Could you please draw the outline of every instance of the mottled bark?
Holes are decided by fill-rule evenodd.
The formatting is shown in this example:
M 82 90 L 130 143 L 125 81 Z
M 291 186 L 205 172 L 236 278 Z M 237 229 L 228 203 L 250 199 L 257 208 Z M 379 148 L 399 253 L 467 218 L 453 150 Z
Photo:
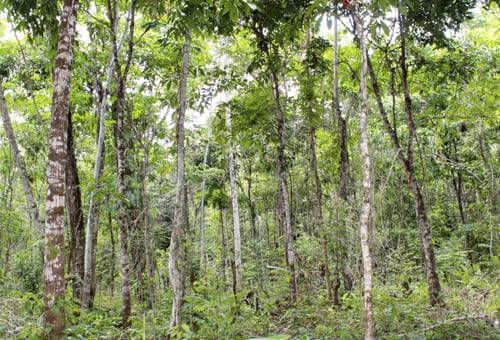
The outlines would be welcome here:
M 64 301 L 65 288 L 64 267 L 64 220 L 65 198 L 65 168 L 67 153 L 67 135 L 66 122 L 69 105 L 71 82 L 71 67 L 73 59 L 72 49 L 76 27 L 76 16 L 78 5 L 78 0 L 65 0 L 61 14 L 58 43 L 53 76 L 53 89 L 51 123 L 48 145 L 48 163 L 47 176 L 48 184 L 46 204 L 45 242 L 44 263 L 44 275 L 45 289 L 44 300 L 45 304 L 44 321 L 46 329 L 46 339 L 62 339 L 65 324 Z
M 40 220 L 38 208 L 33 193 L 31 182 L 27 170 L 26 165 L 20 151 L 10 118 L 4 95 L 3 86 L 0 78 L 0 103 L 4 128 L 9 142 L 10 148 L 14 158 L 15 163 L 19 173 L 25 196 L 31 223 L 32 223 L 38 235 L 43 235 L 43 226 Z
M 355 2 L 353 5 L 352 16 L 357 28 L 362 64 L 361 68 L 360 87 L 361 96 L 360 109 L 360 147 L 362 163 L 363 183 L 363 198 L 360 217 L 360 238 L 362 254 L 363 272 L 363 294 L 365 321 L 365 339 L 375 339 L 375 330 L 373 309 L 372 302 L 372 260 L 370 252 L 370 232 L 372 228 L 372 205 L 371 198 L 373 182 L 371 171 L 371 158 L 369 148 L 368 113 L 368 89 L 366 81 L 367 75 L 367 50 L 365 40 L 365 31 L 359 11 L 359 5 Z
M 171 235 L 169 255 L 169 272 L 172 285 L 173 293 L 172 311 L 170 323 L 170 327 L 175 327 L 180 325 L 181 321 L 181 309 L 183 302 L 185 291 L 185 272 L 187 269 L 185 265 L 186 260 L 185 235 L 189 228 L 187 200 L 186 196 L 185 185 L 185 116 L 188 104 L 187 95 L 187 85 L 190 61 L 191 43 L 191 32 L 188 32 L 185 37 L 185 41 L 182 50 L 182 68 L 180 76 L 179 93 L 179 108 L 177 112 L 176 131 L 176 144 L 177 158 L 176 181 L 176 192 L 174 218 Z
M 74 145 L 72 119 L 72 113 L 69 109 L 67 120 L 67 143 L 66 180 L 66 207 L 68 211 L 68 220 L 70 233 L 68 271 L 71 281 L 73 292 L 73 297 L 81 302 L 83 289 L 84 267 L 85 239 L 85 225 L 82 205 L 81 190 Z
M 226 112 L 225 116 L 228 139 L 228 148 L 227 152 L 229 172 L 230 177 L 231 199 L 232 208 L 233 226 L 234 254 L 235 289 L 237 292 L 243 287 L 243 275 L 242 270 L 241 249 L 240 222 L 237 183 L 236 164 L 232 141 L 231 114 L 229 108 L 226 108 Z

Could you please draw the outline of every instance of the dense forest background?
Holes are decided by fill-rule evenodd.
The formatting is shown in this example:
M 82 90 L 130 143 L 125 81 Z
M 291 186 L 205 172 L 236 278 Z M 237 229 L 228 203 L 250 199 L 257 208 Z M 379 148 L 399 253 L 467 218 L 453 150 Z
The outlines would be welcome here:
M 498 184 L 500 113 L 499 43 L 500 11 L 495 1 L 350 0 L 159 0 L 0 0 L 0 100 L 3 128 L 0 134 L 0 339 L 96 339 L 231 339 L 482 338 L 500 338 L 500 284 Z

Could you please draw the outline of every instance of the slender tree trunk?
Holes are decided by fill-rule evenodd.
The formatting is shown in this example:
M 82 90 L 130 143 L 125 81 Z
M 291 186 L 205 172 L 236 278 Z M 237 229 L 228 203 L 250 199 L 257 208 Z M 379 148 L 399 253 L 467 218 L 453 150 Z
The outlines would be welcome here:
M 51 124 L 48 146 L 48 164 L 47 177 L 48 183 L 46 207 L 44 269 L 45 294 L 44 299 L 45 304 L 44 321 L 46 329 L 46 339 L 62 339 L 65 325 L 64 299 L 65 291 L 64 264 L 64 220 L 65 198 L 65 168 L 67 153 L 67 135 L 66 123 L 69 105 L 71 82 L 71 67 L 73 59 L 72 47 L 76 28 L 76 16 L 78 5 L 78 0 L 64 0 L 60 21 L 59 36 L 53 76 L 53 90 Z
M 234 151 L 233 153 L 231 120 L 231 113 L 228 107 L 226 110 L 226 125 L 228 137 L 228 161 L 230 180 L 232 210 L 233 223 L 234 253 L 234 269 L 235 275 L 236 291 L 239 291 L 243 286 L 242 260 L 241 259 L 241 247 L 240 224 L 239 210 L 237 186 L 237 178 Z
M 169 256 L 169 272 L 172 285 L 173 293 L 172 311 L 170 323 L 171 328 L 179 326 L 181 321 L 181 308 L 183 303 L 185 288 L 186 255 L 185 244 L 185 235 L 189 228 L 188 213 L 185 185 L 185 116 L 188 103 L 187 96 L 187 85 L 190 61 L 191 43 L 191 32 L 187 32 L 182 50 L 182 69 L 180 77 L 179 92 L 179 108 L 177 112 L 176 133 L 177 164 L 176 181 L 176 193 L 174 219 L 171 236 Z
M 71 110 L 68 110 L 67 133 L 67 143 L 66 180 L 66 204 L 68 211 L 68 219 L 70 230 L 69 260 L 68 271 L 72 282 L 73 296 L 76 300 L 81 300 L 82 296 L 84 271 L 85 235 L 85 225 L 83 213 L 80 184 L 75 153 L 73 136 L 72 115 Z
M 116 255 L 116 244 L 115 237 L 113 229 L 112 220 L 111 209 L 110 211 L 108 206 L 108 228 L 110 236 L 111 247 L 110 268 L 109 286 L 111 295 L 113 298 L 114 292 L 115 273 Z
M 306 99 L 305 109 L 307 112 L 307 122 L 309 130 L 308 142 L 309 170 L 309 181 L 312 177 L 312 197 L 311 201 L 313 214 L 313 233 L 320 237 L 323 254 L 323 275 L 325 280 L 327 291 L 327 296 L 330 301 L 334 300 L 338 303 L 338 298 L 333 296 L 334 291 L 332 285 L 330 269 L 328 257 L 328 240 L 326 232 L 324 228 L 322 206 L 323 201 L 322 196 L 322 187 L 318 169 L 316 151 L 316 129 L 317 119 L 313 105 L 315 100 L 314 93 L 311 92 L 311 89 L 305 88 L 304 92 Z M 305 69 L 307 84 L 311 86 L 311 71 L 308 63 L 305 63 Z M 311 29 L 308 27 L 307 38 L 307 49 L 309 52 L 310 46 L 310 36 Z
M 369 148 L 368 115 L 368 89 L 366 81 L 367 75 L 367 50 L 365 42 L 365 31 L 362 20 L 359 13 L 359 5 L 355 2 L 353 5 L 353 12 L 352 16 L 357 28 L 362 62 L 360 82 L 361 99 L 360 116 L 360 147 L 362 163 L 363 181 L 363 198 L 360 219 L 360 237 L 362 254 L 363 270 L 363 295 L 365 314 L 365 339 L 375 339 L 375 330 L 372 300 L 372 260 L 370 252 L 370 232 L 372 228 L 372 207 L 371 198 L 373 181 L 371 171 L 371 158 Z
M 200 266 L 203 273 L 206 273 L 207 262 L 206 249 L 206 241 L 205 224 L 206 220 L 205 209 L 205 200 L 206 178 L 205 174 L 202 181 L 201 202 L 201 209 L 200 207 L 201 212 L 200 231 Z M 204 152 L 203 165 L 205 168 L 207 164 L 209 151 L 211 134 L 210 125 L 209 125 L 208 129 L 207 138 L 207 143 Z M 208 123 L 210 124 L 210 118 Z
M 99 130 L 98 128 L 97 146 L 94 169 L 93 178 L 94 189 L 90 192 L 90 197 L 85 241 L 84 274 L 82 305 L 85 308 L 90 308 L 93 303 L 92 287 L 95 283 L 95 251 L 96 237 L 98 233 L 99 203 L 95 197 L 99 187 L 99 181 L 103 173 L 104 165 L 105 143 L 105 128 L 107 101 L 115 69 L 115 54 L 112 50 L 110 54 L 110 59 L 107 66 L 107 73 L 102 95 L 98 105 L 97 115 Z M 125 29 L 117 48 L 117 54 L 121 49 L 127 33 L 130 15 L 130 11 L 127 19 Z M 116 26 L 112 26 L 115 33 L 116 35 Z
M 401 53 L 400 58 L 401 76 L 401 80 L 404 96 L 405 108 L 408 124 L 407 165 L 406 166 L 409 178 L 409 183 L 416 200 L 416 212 L 419 223 L 422 246 L 424 256 L 425 268 L 429 289 L 430 301 L 431 305 L 435 305 L 441 303 L 440 294 L 440 284 L 436 268 L 434 251 L 432 241 L 432 237 L 430 224 L 428 220 L 427 212 L 420 186 L 418 184 L 414 171 L 413 145 L 416 131 L 413 111 L 410 93 L 408 83 L 408 71 L 406 63 L 406 50 L 405 27 L 404 16 L 399 13 L 400 35 L 400 43 Z
M 281 205 L 283 212 L 284 231 L 285 237 L 286 259 L 287 265 L 289 269 L 290 279 L 290 300 L 292 304 L 295 303 L 297 296 L 297 281 L 295 263 L 295 259 L 294 242 L 291 212 L 288 191 L 288 185 L 286 175 L 286 166 L 285 153 L 286 143 L 285 120 L 285 115 L 280 101 L 279 84 L 277 76 L 275 72 L 271 70 L 273 86 L 273 93 L 277 112 L 278 134 L 279 140 L 277 166 L 280 189 L 281 201 Z
M 222 279 L 224 290 L 226 286 L 226 273 L 227 261 L 227 257 L 226 252 L 227 254 L 227 244 L 225 234 L 225 216 L 224 210 L 223 208 L 219 208 L 220 215 L 221 237 L 221 267 Z
M 334 49 L 333 72 L 333 110 L 338 126 L 338 139 L 340 150 L 340 161 L 339 165 L 340 171 L 339 192 L 339 196 L 345 203 L 349 204 L 349 186 L 350 182 L 348 141 L 347 130 L 347 119 L 342 116 L 340 105 L 340 88 L 339 83 L 340 79 L 338 70 L 339 62 L 338 33 L 338 21 L 337 14 L 335 14 L 333 23 L 334 33 Z M 347 223 L 340 233 L 341 242 L 338 242 L 338 259 L 342 268 L 342 272 L 345 290 L 350 292 L 352 289 L 352 271 L 349 265 L 346 247 L 344 243 L 346 239 L 346 233 Z M 335 293 L 334 299 L 339 305 L 338 297 Z M 340 279 L 338 276 L 336 280 L 336 285 L 339 284 Z
M 419 184 L 415 175 L 413 162 L 405 155 L 396 131 L 389 121 L 382 99 L 381 91 L 369 56 L 367 56 L 367 64 L 374 94 L 384 126 L 391 139 L 397 157 L 404 169 L 410 191 L 415 200 L 415 207 L 417 219 L 417 223 L 420 233 L 422 252 L 424 256 L 424 268 L 426 275 L 430 298 L 431 306 L 440 302 L 440 285 L 435 265 L 435 261 L 433 249 L 430 225 L 428 221 L 426 208 Z M 407 94 L 405 101 L 405 108 L 408 109 L 408 102 L 411 110 L 411 99 L 409 96 L 409 91 L 406 84 Z M 414 129 L 414 124 L 409 122 L 408 129 Z M 407 73 L 405 70 L 405 77 L 401 77 L 407 79 Z M 413 115 L 406 117 L 413 119 Z M 408 134 L 413 136 L 413 132 Z M 408 145 L 411 146 L 410 139 Z
M 333 111 L 334 111 L 338 126 L 338 137 L 340 149 L 340 172 L 339 193 L 339 197 L 346 201 L 348 200 L 349 192 L 349 157 L 347 137 L 347 120 L 342 115 L 340 105 L 340 97 L 339 74 L 338 69 L 339 61 L 338 54 L 339 56 L 338 45 L 338 32 L 337 15 L 335 15 L 333 24 L 334 30 L 334 51 L 333 74 Z
M 9 143 L 12 154 L 13 154 L 15 163 L 18 170 L 25 195 L 30 219 L 38 235 L 43 235 L 43 226 L 40 220 L 38 208 L 33 193 L 31 183 L 24 160 L 20 152 L 10 118 L 4 95 L 3 85 L 0 78 L 0 104 L 1 106 L 3 123 Z

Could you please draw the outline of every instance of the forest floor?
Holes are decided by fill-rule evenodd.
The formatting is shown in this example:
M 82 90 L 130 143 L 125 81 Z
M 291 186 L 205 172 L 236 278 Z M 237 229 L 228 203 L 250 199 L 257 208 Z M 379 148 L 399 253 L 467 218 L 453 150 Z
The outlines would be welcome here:
M 188 312 L 180 338 L 187 339 L 356 339 L 362 338 L 362 309 L 361 300 L 356 291 L 351 294 L 343 294 L 341 307 L 334 307 L 326 300 L 322 291 L 318 290 L 318 295 L 302 294 L 294 307 L 279 303 L 286 295 L 267 295 L 260 298 L 258 313 L 252 305 L 241 304 L 240 315 L 234 319 L 232 298 L 225 299 L 223 295 L 199 293 L 191 295 L 186 301 L 185 308 Z M 412 284 L 408 290 L 388 285 L 382 285 L 375 290 L 374 298 L 378 337 L 385 339 L 500 339 L 500 328 L 498 317 L 500 302 L 500 289 L 497 278 L 479 276 L 462 282 L 456 287 L 444 285 L 443 294 L 446 307 L 432 308 L 428 306 L 425 283 L 419 282 Z M 156 310 L 135 310 L 130 328 L 124 332 L 119 326 L 120 299 L 118 293 L 112 298 L 102 291 L 96 300 L 96 308 L 91 312 L 77 316 L 78 308 L 68 302 L 68 308 L 76 314 L 67 316 L 68 324 L 67 331 L 68 339 L 146 339 L 161 338 L 168 331 L 169 299 L 168 294 Z M 29 293 L 21 295 L 0 297 L 0 339 L 38 339 L 41 333 L 42 321 L 41 316 L 43 304 L 38 296 Z

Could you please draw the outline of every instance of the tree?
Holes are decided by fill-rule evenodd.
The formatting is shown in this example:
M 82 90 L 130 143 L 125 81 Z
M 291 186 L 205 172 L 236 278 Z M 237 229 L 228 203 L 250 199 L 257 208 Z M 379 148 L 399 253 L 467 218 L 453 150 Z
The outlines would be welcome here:
M 182 50 L 182 70 L 180 75 L 179 90 L 179 105 L 177 113 L 176 128 L 176 148 L 177 152 L 176 171 L 176 185 L 175 208 L 170 244 L 169 259 L 169 272 L 174 296 L 172 304 L 172 310 L 170 324 L 171 328 L 179 326 L 181 321 L 181 307 L 183 302 L 185 291 L 185 273 L 186 251 L 184 241 L 185 235 L 189 227 L 187 200 L 185 188 L 185 129 L 184 125 L 187 106 L 187 84 L 190 60 L 191 44 L 191 32 L 186 32 L 185 41 Z
M 358 34 L 362 64 L 361 68 L 360 85 L 361 100 L 360 105 L 360 149 L 362 161 L 363 183 L 363 196 L 359 225 L 363 267 L 363 295 L 365 319 L 365 339 L 375 339 L 375 334 L 374 315 L 372 301 L 372 257 L 370 251 L 370 234 L 372 227 L 372 190 L 373 184 L 369 143 L 368 118 L 368 98 L 367 75 L 368 64 L 367 59 L 367 50 L 365 40 L 365 30 L 360 11 L 360 5 L 356 0 L 352 5 L 352 16 L 356 26 Z
M 76 16 L 78 5 L 78 0 L 65 0 L 61 16 L 58 44 L 54 70 L 51 124 L 49 142 L 47 178 L 48 182 L 46 210 L 45 237 L 46 241 L 44 254 L 45 308 L 44 321 L 47 328 L 47 338 L 60 339 L 64 330 L 65 318 L 64 305 L 63 305 L 65 289 L 64 268 L 64 238 L 65 178 L 65 165 L 67 157 L 67 134 L 66 123 L 69 106 L 69 97 L 71 81 L 71 66 L 73 58 L 72 48 L 76 27 Z
M 243 286 L 243 272 L 241 254 L 240 216 L 239 212 L 238 195 L 236 181 L 237 183 L 236 163 L 232 139 L 231 114 L 229 107 L 226 107 L 225 112 L 225 117 L 228 140 L 228 148 L 227 153 L 230 182 L 231 198 L 233 222 L 234 256 L 234 266 L 236 288 L 238 292 Z

